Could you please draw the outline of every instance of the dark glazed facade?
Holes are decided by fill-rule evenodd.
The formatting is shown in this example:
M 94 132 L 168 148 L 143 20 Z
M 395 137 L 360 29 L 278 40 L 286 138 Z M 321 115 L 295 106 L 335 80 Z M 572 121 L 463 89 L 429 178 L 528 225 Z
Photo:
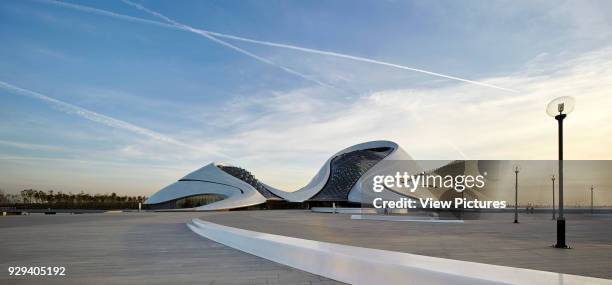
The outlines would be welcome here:
M 332 159 L 330 176 L 322 190 L 312 197 L 309 201 L 318 201 L 341 202 L 348 201 L 348 195 L 355 184 L 367 171 L 391 153 L 392 149 L 388 147 L 382 147 L 363 150 L 358 150 L 338 155 Z

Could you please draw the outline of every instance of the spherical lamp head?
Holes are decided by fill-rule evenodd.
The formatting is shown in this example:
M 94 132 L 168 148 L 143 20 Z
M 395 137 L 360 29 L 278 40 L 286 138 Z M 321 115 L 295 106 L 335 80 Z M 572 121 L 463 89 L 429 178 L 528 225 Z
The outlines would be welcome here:
M 548 105 L 546 111 L 549 116 L 554 117 L 561 115 L 566 115 L 570 113 L 574 110 L 575 104 L 575 98 L 568 96 L 563 96 L 552 100 Z

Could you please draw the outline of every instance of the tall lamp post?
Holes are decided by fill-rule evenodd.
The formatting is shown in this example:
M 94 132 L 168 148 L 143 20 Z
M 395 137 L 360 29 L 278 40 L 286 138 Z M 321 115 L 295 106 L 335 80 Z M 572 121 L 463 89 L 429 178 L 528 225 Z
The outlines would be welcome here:
M 555 188 L 554 184 L 555 180 L 555 174 L 551 175 L 552 185 L 552 220 L 555 220 Z
M 464 218 L 464 210 L 465 208 L 462 202 L 461 208 L 462 206 L 460 214 L 461 217 L 461 220 L 465 219 Z M 461 198 L 463 202 L 464 196 L 464 192 L 466 191 L 461 191 Z
M 557 221 L 557 242 L 554 246 L 557 248 L 567 248 L 565 237 L 565 230 L 566 228 L 564 215 L 563 192 L 563 121 L 567 116 L 567 115 L 573 111 L 575 104 L 575 100 L 571 97 L 565 96 L 554 99 L 547 105 L 547 114 L 553 117 L 558 121 L 558 162 L 559 171 L 558 169 L 559 181 L 559 213 Z
M 594 214 L 594 206 L 593 193 L 594 187 L 592 184 L 590 188 L 591 194 L 591 214 Z
M 514 169 L 515 175 L 515 210 L 514 223 L 518 223 L 518 174 L 520 171 L 518 164 Z

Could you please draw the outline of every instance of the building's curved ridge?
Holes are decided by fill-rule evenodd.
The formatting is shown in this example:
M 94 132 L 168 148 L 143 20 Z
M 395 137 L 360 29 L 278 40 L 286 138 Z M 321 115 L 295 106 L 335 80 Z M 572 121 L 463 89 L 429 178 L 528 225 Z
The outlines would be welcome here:
M 303 202 L 308 201 L 324 189 L 332 175 L 332 161 L 337 157 L 354 151 L 367 150 L 379 151 L 382 150 L 389 151 L 383 159 L 406 160 L 413 160 L 410 156 L 394 142 L 385 140 L 379 140 L 362 143 L 348 147 L 336 153 L 329 158 L 307 185 L 293 192 L 285 191 L 273 187 L 269 185 L 264 184 L 271 192 L 290 202 Z M 364 179 L 362 174 L 353 185 L 354 186 L 358 184 L 359 180 Z M 338 197 L 337 201 L 344 201 L 348 198 L 339 199 Z M 353 199 L 355 203 L 361 202 Z M 333 199 L 326 199 L 326 201 L 330 201 Z M 352 201 L 349 197 L 347 201 Z

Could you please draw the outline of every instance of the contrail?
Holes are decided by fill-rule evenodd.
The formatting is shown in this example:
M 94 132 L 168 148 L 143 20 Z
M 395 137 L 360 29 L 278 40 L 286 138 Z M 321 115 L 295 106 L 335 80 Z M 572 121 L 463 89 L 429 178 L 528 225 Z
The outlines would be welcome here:
M 68 103 L 61 101 L 34 91 L 15 86 L 6 82 L 0 80 L 0 89 L 4 89 L 18 95 L 34 98 L 45 102 L 54 106 L 64 113 L 75 115 L 91 121 L 115 128 L 121 129 L 159 141 L 165 143 L 196 150 L 202 151 L 203 149 L 176 140 L 172 138 L 148 129 L 140 127 L 124 121 L 117 119 Z
M 347 59 L 360 62 L 375 64 L 399 69 L 412 71 L 429 75 L 453 80 L 496 89 L 516 93 L 521 92 L 517 90 L 477 81 L 471 80 L 449 75 L 425 70 L 401 65 L 378 60 L 357 56 L 322 50 L 302 47 L 286 44 L 265 41 L 257 40 L 213 32 L 208 32 L 210 34 L 219 37 L 221 37 L 256 44 L 301 51 L 303 52 L 329 56 Z
M 324 87 L 329 88 L 336 89 L 336 88 L 312 77 L 299 72 L 293 69 L 289 68 L 257 55 L 219 39 L 213 36 L 209 33 L 175 21 L 157 12 L 151 10 L 143 6 L 126 0 L 122 0 L 124 3 L 163 20 L 180 29 L 195 33 L 221 45 L 234 50 L 261 62 L 271 65 L 291 74 Z
M 76 4 L 68 3 L 60 1 L 52 0 L 34 0 L 34 1 L 53 5 L 61 7 L 80 11 L 93 14 L 115 18 L 132 22 L 147 24 L 168 28 L 174 29 L 181 30 L 181 29 L 172 25 L 161 22 L 130 16 L 92 7 Z
M 190 27 L 187 29 L 184 25 L 178 26 L 131 16 L 125 15 L 104 10 L 76 4 L 71 4 L 54 0 L 38 0 L 38 1 L 90 13 L 107 16 L 129 21 L 153 25 L 162 27 L 189 31 L 214 37 L 230 39 L 255 44 L 273 47 L 295 50 L 303 52 L 340 58 L 361 62 L 390 67 L 398 69 L 411 71 L 448 79 L 481 86 L 511 92 L 518 93 L 518 90 L 503 87 L 478 81 L 471 80 L 449 75 L 387 62 L 369 58 L 322 50 L 303 47 L 287 44 L 258 40 L 227 34 L 204 30 Z M 168 18 L 158 13 L 157 13 L 159 15 Z
M 128 21 L 133 22 L 153 25 L 161 27 L 192 32 L 199 34 L 217 43 L 251 57 L 257 60 L 276 67 L 284 71 L 327 88 L 337 89 L 337 88 L 314 78 L 287 67 L 281 65 L 240 48 L 229 43 L 216 38 L 206 31 L 196 29 L 173 21 L 156 12 L 154 16 L 162 17 L 171 24 L 125 15 L 109 11 L 81 5 L 52 0 L 36 0 L 36 1 L 50 4 L 65 8 L 72 9 L 94 14 L 111 17 Z M 145 10 L 146 8 L 134 3 L 129 2 L 125 2 L 126 4 L 131 5 L 148 13 L 154 13 L 153 11 Z

